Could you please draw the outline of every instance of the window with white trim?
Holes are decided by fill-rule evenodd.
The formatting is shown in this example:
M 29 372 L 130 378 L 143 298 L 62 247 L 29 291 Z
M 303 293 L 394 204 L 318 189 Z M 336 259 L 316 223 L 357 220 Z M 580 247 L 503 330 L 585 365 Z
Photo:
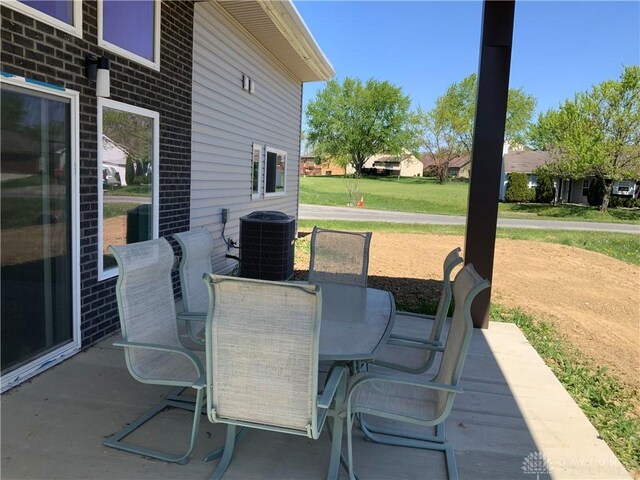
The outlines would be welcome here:
M 100 281 L 118 275 L 118 270 L 115 260 L 108 250 L 109 245 L 123 245 L 158 238 L 159 228 L 158 174 L 159 170 L 159 116 L 157 112 L 103 98 L 98 98 L 98 137 L 101 142 L 98 148 L 98 277 Z
M 82 38 L 82 1 L 66 0 L 50 0 L 46 1 L 36 0 L 11 0 L 1 2 L 11 8 L 42 22 L 78 37 Z
M 286 174 L 287 152 L 268 146 L 263 146 L 254 143 L 252 151 L 252 199 L 259 199 L 264 197 L 281 196 L 286 194 Z
M 590 190 L 591 180 L 589 179 L 583 179 L 582 184 L 582 196 L 586 197 L 587 195 L 588 197 L 589 188 Z
M 264 164 L 264 192 L 265 196 L 283 195 L 287 192 L 285 190 L 286 172 L 286 165 L 287 153 L 284 151 L 275 149 L 267 146 L 265 150 L 266 152 Z
M 252 147 L 252 199 L 258 199 L 261 197 L 262 177 L 262 170 L 263 172 L 262 163 L 262 152 L 263 150 L 261 145 L 254 143 Z
M 153 69 L 160 70 L 160 30 L 161 2 L 154 0 L 98 0 L 98 44 L 108 50 Z

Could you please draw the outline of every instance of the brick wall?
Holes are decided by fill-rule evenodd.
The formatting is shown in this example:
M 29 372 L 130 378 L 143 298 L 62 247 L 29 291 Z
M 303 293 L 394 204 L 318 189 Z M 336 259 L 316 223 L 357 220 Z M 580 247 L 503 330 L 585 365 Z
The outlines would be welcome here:
M 193 21 L 193 4 L 189 2 L 163 1 L 161 13 L 161 68 L 159 72 L 97 47 L 97 2 L 84 0 L 83 5 L 83 39 L 56 29 L 5 6 L 0 6 L 2 47 L 1 70 L 21 76 L 43 81 L 80 92 L 80 261 L 82 346 L 86 347 L 118 329 L 119 325 L 115 293 L 116 278 L 98 282 L 97 277 L 98 191 L 97 152 L 97 108 L 95 88 L 85 77 L 84 63 L 86 54 L 108 55 L 111 60 L 111 99 L 157 111 L 160 115 L 160 157 L 159 161 L 160 237 L 189 229 L 191 138 L 191 108 Z

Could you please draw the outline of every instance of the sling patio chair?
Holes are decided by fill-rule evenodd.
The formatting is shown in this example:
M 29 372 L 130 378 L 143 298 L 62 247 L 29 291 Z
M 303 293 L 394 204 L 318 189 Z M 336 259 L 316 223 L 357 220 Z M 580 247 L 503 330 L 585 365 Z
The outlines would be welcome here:
M 221 460 L 210 478 L 220 479 L 230 464 L 234 449 L 236 428 L 240 426 L 305 436 L 314 439 L 319 437 L 327 416 L 333 417 L 332 450 L 327 478 L 337 478 L 344 420 L 336 414 L 344 410 L 343 406 L 346 389 L 347 371 L 345 367 L 334 367 L 330 372 L 322 393 L 318 394 L 318 363 L 321 310 L 321 294 L 318 286 L 237 278 L 205 274 L 204 279 L 210 291 L 210 306 L 206 324 L 207 389 L 207 411 L 210 422 L 227 424 L 226 442 Z
M 106 446 L 171 462 L 186 464 L 194 447 L 204 402 L 205 387 L 204 352 L 195 352 L 184 347 L 179 338 L 171 273 L 174 261 L 174 252 L 167 240 L 162 238 L 121 246 L 109 246 L 119 266 L 119 275 L 116 286 L 116 294 L 122 334 L 122 340 L 113 344 L 124 348 L 126 364 L 131 376 L 143 383 L 178 387 L 177 391 L 172 393 L 161 403 L 104 442 Z M 194 411 L 189 448 L 183 455 L 175 455 L 126 443 L 123 439 L 168 407 Z M 179 395 L 185 388 L 194 388 L 196 398 Z
M 208 292 L 206 286 L 202 280 L 203 273 L 212 273 L 211 258 L 214 248 L 213 239 L 207 228 L 202 227 L 183 232 L 174 234 L 174 238 L 180 246 L 182 253 L 179 269 L 179 273 L 184 311 L 178 313 L 178 319 L 184 321 L 189 338 L 196 344 L 204 345 L 204 323 L 206 319 L 208 304 Z
M 350 232 L 322 229 L 316 226 L 312 231 L 311 244 L 311 251 L 308 280 L 312 284 L 333 283 L 353 285 L 367 287 L 367 281 L 371 232 Z
M 468 264 L 456 276 L 453 289 L 455 308 L 440 364 L 436 375 L 430 380 L 423 380 L 419 375 L 389 374 L 362 372 L 351 377 L 348 385 L 346 414 L 347 418 L 348 458 L 350 479 L 355 480 L 353 456 L 352 430 L 355 417 L 381 417 L 393 420 L 397 423 L 407 423 L 427 427 L 435 426 L 435 435 L 413 434 L 399 428 L 380 428 L 374 433 L 361 424 L 361 428 L 368 439 L 376 442 L 400 446 L 444 451 L 449 479 L 458 479 L 454 448 L 445 442 L 444 423 L 451 410 L 456 393 L 462 392 L 459 382 L 473 331 L 471 305 L 477 294 L 489 286 L 489 282 L 479 276 L 472 265 Z
M 450 277 L 452 270 L 464 260 L 459 256 L 460 248 L 456 248 L 449 253 L 445 259 L 443 266 L 443 285 L 437 310 L 435 316 L 418 314 L 407 312 L 396 312 L 393 330 L 385 346 L 375 360 L 374 365 L 411 373 L 423 373 L 430 369 L 436 357 L 437 352 L 442 352 L 442 335 L 452 296 Z

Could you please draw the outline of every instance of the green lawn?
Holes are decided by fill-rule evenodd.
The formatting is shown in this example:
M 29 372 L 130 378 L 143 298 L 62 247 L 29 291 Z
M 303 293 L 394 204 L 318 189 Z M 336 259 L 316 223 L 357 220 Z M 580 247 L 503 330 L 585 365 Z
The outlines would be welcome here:
M 337 206 L 347 206 L 350 200 L 349 189 L 359 191 L 358 199 L 364 194 L 365 208 L 408 212 L 453 215 L 466 215 L 469 184 L 460 182 L 451 182 L 440 186 L 433 178 L 400 178 L 394 177 L 353 179 L 341 177 L 300 177 L 300 203 Z M 595 207 L 568 205 L 553 206 L 538 204 L 508 204 L 500 203 L 499 208 L 499 216 L 503 218 L 516 218 L 547 219 L 640 224 L 640 209 L 611 209 L 606 213 L 599 212 Z
M 640 266 L 640 250 L 639 245 L 640 239 L 637 235 L 594 231 L 521 229 L 513 228 L 498 228 L 496 237 L 521 240 L 529 240 L 552 243 L 557 243 L 600 253 L 623 261 L 632 264 Z M 403 224 L 376 222 L 363 222 L 332 220 L 299 220 L 299 226 L 300 230 L 311 230 L 315 224 L 324 228 L 359 231 L 374 231 L 405 233 L 420 233 L 446 235 L 464 235 L 465 231 L 463 226 Z
M 105 219 L 125 215 L 131 210 L 139 205 L 135 203 L 104 203 L 103 218 Z
M 147 184 L 142 185 L 136 184 L 134 185 L 130 185 L 119 187 L 114 187 L 109 189 L 105 189 L 105 195 L 109 194 L 116 196 L 140 196 L 151 197 L 151 185 Z

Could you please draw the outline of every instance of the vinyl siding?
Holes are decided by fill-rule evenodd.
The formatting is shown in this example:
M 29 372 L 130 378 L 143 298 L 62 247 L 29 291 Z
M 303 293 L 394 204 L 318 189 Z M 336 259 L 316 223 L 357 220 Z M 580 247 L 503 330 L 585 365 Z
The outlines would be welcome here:
M 302 85 L 216 3 L 197 3 L 195 7 L 194 26 L 191 194 L 191 228 L 205 226 L 215 239 L 214 270 L 220 270 L 227 266 L 226 253 L 238 254 L 236 250 L 229 252 L 221 237 L 221 208 L 230 208 L 230 217 L 225 229 L 225 237 L 239 241 L 239 218 L 256 210 L 277 210 L 297 217 L 298 199 L 298 176 Z M 269 146 L 287 152 L 286 195 L 256 200 L 251 200 L 252 178 L 252 143 Z M 242 74 L 249 76 L 255 83 L 255 92 L 250 94 L 241 88 Z

